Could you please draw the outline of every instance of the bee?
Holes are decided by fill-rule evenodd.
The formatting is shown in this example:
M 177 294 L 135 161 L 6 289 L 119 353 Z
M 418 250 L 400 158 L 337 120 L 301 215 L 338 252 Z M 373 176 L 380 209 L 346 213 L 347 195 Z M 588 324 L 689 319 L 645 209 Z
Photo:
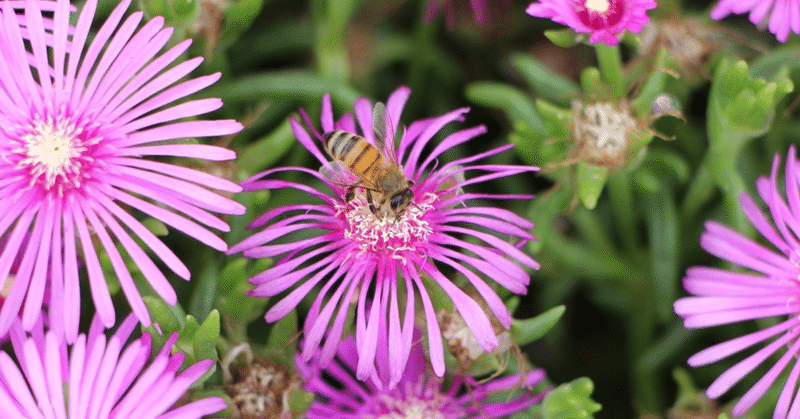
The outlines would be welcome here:
M 406 178 L 402 168 L 397 162 L 394 150 L 394 131 L 386 117 L 386 107 L 380 102 L 373 108 L 373 128 L 375 139 L 374 146 L 364 137 L 342 130 L 335 130 L 324 134 L 325 148 L 334 161 L 346 166 L 359 180 L 349 185 L 345 197 L 345 202 L 349 203 L 355 196 L 355 190 L 359 188 L 365 190 L 370 211 L 380 220 L 390 215 L 397 221 L 413 203 L 414 194 L 410 188 L 414 183 Z M 390 135 L 386 135 L 388 124 Z

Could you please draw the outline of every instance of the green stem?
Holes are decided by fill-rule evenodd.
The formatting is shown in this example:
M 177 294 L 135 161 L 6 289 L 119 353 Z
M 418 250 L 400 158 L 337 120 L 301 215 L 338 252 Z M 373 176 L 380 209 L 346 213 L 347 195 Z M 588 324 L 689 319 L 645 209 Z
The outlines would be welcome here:
M 613 100 L 620 101 L 625 97 L 626 89 L 623 74 L 623 66 L 619 46 L 609 46 L 602 43 L 596 43 L 595 48 L 599 68 L 604 79 L 612 85 Z

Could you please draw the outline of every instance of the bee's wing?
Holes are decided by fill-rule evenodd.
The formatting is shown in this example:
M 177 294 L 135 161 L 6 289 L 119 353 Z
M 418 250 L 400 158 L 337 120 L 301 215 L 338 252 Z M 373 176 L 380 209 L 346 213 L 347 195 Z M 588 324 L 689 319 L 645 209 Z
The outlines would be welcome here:
M 373 131 L 375 139 L 375 145 L 383 155 L 393 163 L 397 163 L 395 147 L 395 131 L 394 126 L 387 113 L 385 105 L 378 101 L 373 108 Z
M 319 170 L 323 177 L 340 186 L 348 186 L 357 182 L 358 182 L 359 178 L 340 162 L 335 160 L 326 162 Z

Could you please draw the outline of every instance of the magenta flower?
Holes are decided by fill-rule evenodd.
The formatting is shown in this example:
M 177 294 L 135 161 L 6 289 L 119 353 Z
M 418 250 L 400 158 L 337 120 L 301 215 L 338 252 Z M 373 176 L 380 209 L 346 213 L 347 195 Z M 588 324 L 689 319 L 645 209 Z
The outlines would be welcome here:
M 193 383 L 209 371 L 214 362 L 210 359 L 201 361 L 178 373 L 185 355 L 181 353 L 169 355 L 178 336 L 174 334 L 146 368 L 151 352 L 151 340 L 148 334 L 125 345 L 137 322 L 135 317 L 129 316 L 114 335 L 107 339 L 100 320 L 96 317 L 88 335 L 80 334 L 69 349 L 62 336 L 50 330 L 45 334 L 40 321 L 30 334 L 23 332 L 20 322 L 15 322 L 10 334 L 17 363 L 6 352 L 0 351 L 0 418 L 135 418 L 140 419 L 153 418 L 188 419 L 218 412 L 226 407 L 225 401 L 220 397 L 205 398 L 173 409 L 178 399 L 182 397 Z
M 767 205 L 771 221 L 748 195 L 742 194 L 740 201 L 745 214 L 756 229 L 775 249 L 766 247 L 718 223 L 709 221 L 701 240 L 702 247 L 712 254 L 745 269 L 743 272 L 707 267 L 693 267 L 688 270 L 683 284 L 692 296 L 677 300 L 674 307 L 677 314 L 684 318 L 685 328 L 707 327 L 756 319 L 787 316 L 784 321 L 759 331 L 712 346 L 690 357 L 688 361 L 690 366 L 706 365 L 777 337 L 726 371 L 712 383 L 706 392 L 710 398 L 718 398 L 744 377 L 769 358 L 783 350 L 783 354 L 769 370 L 734 406 L 733 415 L 739 416 L 749 409 L 772 385 L 789 363 L 794 363 L 783 387 L 773 418 L 799 417 L 800 413 L 800 398 L 794 396 L 800 375 L 800 363 L 796 362 L 800 351 L 800 272 L 800 165 L 796 158 L 795 149 L 791 146 L 786 163 L 785 176 L 787 202 L 778 188 L 780 161 L 776 155 L 770 179 L 760 178 L 757 183 L 759 194 Z
M 467 375 L 457 375 L 445 385 L 441 378 L 430 375 L 421 344 L 416 344 L 409 355 L 408 366 L 395 389 L 380 388 L 373 383 L 356 381 L 352 375 L 360 360 L 353 337 L 348 337 L 339 346 L 337 357 L 324 371 L 332 379 L 323 378 L 321 371 L 311 368 L 299 359 L 296 365 L 306 381 L 305 390 L 315 393 L 315 398 L 306 414 L 308 419 L 399 419 L 403 418 L 446 419 L 500 418 L 522 411 L 537 403 L 546 395 L 546 391 L 538 394 L 526 390 L 514 398 L 501 397 L 498 401 L 488 402 L 487 398 L 507 390 L 535 386 L 545 379 L 544 371 L 539 369 L 526 373 L 524 379 L 516 374 L 481 383 Z
M 8 241 L 0 256 L 0 288 L 11 286 L 0 312 L 0 336 L 6 331 L 22 309 L 22 326 L 29 331 L 40 315 L 46 288 L 53 296 L 48 310 L 53 331 L 63 331 L 71 343 L 77 336 L 80 308 L 79 264 L 85 266 L 92 295 L 100 319 L 107 328 L 115 323 L 115 313 L 94 242 L 102 244 L 134 313 L 146 325 L 151 321 L 124 259 L 133 260 L 158 294 L 171 304 L 176 304 L 176 295 L 165 276 L 134 239 L 138 238 L 182 279 L 191 276 L 185 264 L 128 211 L 128 207 L 159 220 L 216 249 L 226 250 L 226 243 L 206 228 L 228 231 L 227 223 L 209 213 L 242 214 L 243 206 L 206 188 L 236 193 L 241 187 L 203 172 L 160 161 L 164 156 L 226 161 L 236 157 L 232 151 L 219 147 L 188 143 L 184 139 L 232 134 L 243 128 L 233 120 L 176 122 L 221 108 L 220 99 L 202 99 L 169 105 L 216 82 L 219 73 L 179 82 L 200 64 L 201 57 L 167 68 L 190 46 L 187 40 L 158 55 L 169 41 L 173 29 L 163 27 L 164 19 L 158 16 L 137 30 L 143 14 L 136 11 L 121 23 L 130 1 L 120 2 L 88 45 L 89 31 L 97 4 L 96 0 L 87 1 L 70 36 L 68 0 L 57 1 L 51 31 L 45 29 L 39 1 L 25 2 L 24 29 L 10 2 L 0 2 L 0 127 L 0 174 L 0 233 Z M 16 258 L 21 257 L 15 277 L 9 275 Z
M 275 168 L 256 175 L 242 182 L 245 191 L 295 189 L 322 201 L 283 205 L 267 212 L 251 223 L 251 228 L 264 227 L 261 231 L 231 248 L 230 252 L 242 251 L 249 258 L 277 258 L 273 267 L 252 277 L 250 281 L 257 286 L 249 294 L 258 297 L 272 297 L 292 288 L 291 292 L 267 312 L 265 319 L 270 323 L 284 317 L 320 282 L 324 283 L 307 316 L 302 358 L 309 361 L 327 335 L 321 358 L 323 366 L 332 359 L 343 332 L 350 304 L 356 300 L 356 341 L 359 358 L 357 377 L 362 380 L 374 374 L 376 347 L 388 345 L 390 352 L 389 386 L 399 383 L 411 349 L 416 304 L 414 288 L 418 290 L 427 320 L 431 359 L 435 373 L 441 377 L 445 369 L 441 333 L 424 278 L 430 278 L 449 296 L 482 347 L 490 352 L 498 343 L 492 324 L 480 305 L 447 277 L 441 269 L 458 272 L 468 280 L 503 326 L 509 328 L 513 318 L 485 277 L 518 294 L 525 294 L 530 276 L 520 265 L 535 269 L 539 265 L 519 248 L 533 236 L 528 231 L 533 224 L 508 210 L 487 206 L 468 206 L 478 200 L 531 199 L 528 195 L 463 193 L 462 189 L 478 183 L 536 170 L 530 167 L 472 163 L 510 149 L 514 145 L 507 145 L 447 163 L 437 160 L 444 151 L 471 140 L 487 130 L 482 126 L 461 130 L 446 137 L 426 156 L 421 152 L 447 123 L 461 120 L 468 109 L 462 108 L 438 117 L 416 121 L 404 130 L 395 154 L 392 141 L 387 141 L 387 158 L 396 157 L 407 179 L 412 181 L 413 203 L 401 217 L 379 219 L 369 210 L 364 191 L 357 189 L 355 198 L 346 206 L 344 200 L 348 185 L 357 181 L 333 182 L 317 171 L 299 167 Z M 355 102 L 355 118 L 348 113 L 335 123 L 330 98 L 327 94 L 322 102 L 322 128 L 325 133 L 340 129 L 356 134 L 358 125 L 363 136 L 373 142 L 372 104 L 365 98 Z M 292 119 L 292 129 L 299 141 L 322 165 L 328 165 L 329 158 L 321 148 L 322 136 L 301 109 L 306 123 L 316 138 L 316 142 L 297 120 Z M 387 101 L 387 118 L 396 125 L 411 90 L 404 87 L 394 92 Z M 271 178 L 283 171 L 301 172 L 310 179 L 299 183 Z M 309 186 L 311 178 L 323 182 L 332 195 Z M 377 330 L 388 322 L 388 341 L 378 341 Z M 464 173 L 487 172 L 465 181 Z M 400 306 L 406 307 L 401 323 Z
M 568 26 L 578 33 L 590 33 L 589 43 L 603 42 L 608 45 L 617 45 L 624 30 L 634 33 L 640 32 L 650 19 L 646 14 L 648 10 L 654 9 L 657 5 L 655 0 L 541 0 L 537 3 L 533 3 L 528 6 L 526 12 L 534 17 L 547 18 L 557 23 Z
M 775 35 L 778 41 L 786 43 L 789 33 L 800 34 L 800 1 L 796 0 L 721 0 L 711 12 L 711 19 L 720 20 L 732 13 L 739 14 L 749 13 L 749 20 L 755 25 L 761 26 L 767 24 L 769 31 Z

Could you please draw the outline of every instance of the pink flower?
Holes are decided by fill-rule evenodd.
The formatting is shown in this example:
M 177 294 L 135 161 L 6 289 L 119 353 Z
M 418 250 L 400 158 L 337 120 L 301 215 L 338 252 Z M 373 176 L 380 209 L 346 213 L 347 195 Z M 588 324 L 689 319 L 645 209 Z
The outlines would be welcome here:
M 720 0 L 716 7 L 711 11 L 711 19 L 720 20 L 732 13 L 739 14 L 749 13 L 749 19 L 755 25 L 768 24 L 769 31 L 775 35 L 778 41 L 785 43 L 791 30 L 795 34 L 800 34 L 800 1 L 796 0 Z
M 709 221 L 701 240 L 702 247 L 715 256 L 742 267 L 745 271 L 729 271 L 724 269 L 707 267 L 695 267 L 688 269 L 683 285 L 692 296 L 679 299 L 674 306 L 676 313 L 682 317 L 686 328 L 701 328 L 763 318 L 786 317 L 783 321 L 761 330 L 710 347 L 688 358 L 689 365 L 696 367 L 720 360 L 759 344 L 763 346 L 726 371 L 712 383 L 706 392 L 710 398 L 718 398 L 763 362 L 782 351 L 782 355 L 769 370 L 738 402 L 732 412 L 739 417 L 759 400 L 791 362 L 793 365 L 788 375 L 774 413 L 774 418 L 798 417 L 800 413 L 800 399 L 794 397 L 800 375 L 800 363 L 796 362 L 800 352 L 800 229 L 800 165 L 796 159 L 795 148 L 791 146 L 786 163 L 785 176 L 787 204 L 779 187 L 780 160 L 776 155 L 770 179 L 760 178 L 757 183 L 759 194 L 767 205 L 770 218 L 762 212 L 748 195 L 742 194 L 740 201 L 745 214 L 756 229 L 775 249 L 764 246 L 718 223 Z
M 11 340 L 19 367 L 7 352 L 0 351 L 0 417 L 7 418 L 139 418 L 190 419 L 217 412 L 225 408 L 226 404 L 222 398 L 214 397 L 198 400 L 173 409 L 174 404 L 183 396 L 192 384 L 209 371 L 215 361 L 208 359 L 190 366 L 179 373 L 184 357 L 182 353 L 169 355 L 179 335 L 174 333 L 145 369 L 151 354 L 151 341 L 149 333 L 125 345 L 137 322 L 135 317 L 129 316 L 110 339 L 102 333 L 103 327 L 96 317 L 88 335 L 79 334 L 74 345 L 67 345 L 61 336 L 51 330 L 45 333 L 40 321 L 30 334 L 25 333 L 17 321 L 11 330 Z
M 441 378 L 430 375 L 421 344 L 415 345 L 409 355 L 408 366 L 395 389 L 380 388 L 371 382 L 362 383 L 355 380 L 351 372 L 357 368 L 359 360 L 354 339 L 348 336 L 339 346 L 337 359 L 324 370 L 328 377 L 323 378 L 322 371 L 313 369 L 298 360 L 297 367 L 305 377 L 307 391 L 315 393 L 315 398 L 307 414 L 308 419 L 392 419 L 396 418 L 447 419 L 500 418 L 522 411 L 537 403 L 546 395 L 546 391 L 538 394 L 532 391 L 525 391 L 513 398 L 495 397 L 491 403 L 487 399 L 508 390 L 535 386 L 545 379 L 544 371 L 539 369 L 526 373 L 524 379 L 516 374 L 480 383 L 468 375 L 457 375 L 446 385 Z
M 396 158 L 408 180 L 412 180 L 413 203 L 401 217 L 379 219 L 369 210 L 364 191 L 357 189 L 354 200 L 345 205 L 347 186 L 359 180 L 350 173 L 351 179 L 335 183 L 315 170 L 298 167 L 274 168 L 245 180 L 243 186 L 246 191 L 292 189 L 310 195 L 320 201 L 281 205 L 257 218 L 250 227 L 264 229 L 231 248 L 230 252 L 242 251 L 248 258 L 275 258 L 275 266 L 252 277 L 252 296 L 271 297 L 294 288 L 265 314 L 267 322 L 274 322 L 289 313 L 318 283 L 324 283 L 306 318 L 302 358 L 308 362 L 321 345 L 323 366 L 332 359 L 342 335 L 350 306 L 355 303 L 356 341 L 359 358 L 357 377 L 362 380 L 375 374 L 375 348 L 388 344 L 390 353 L 389 386 L 399 383 L 411 349 L 416 305 L 414 289 L 418 289 L 427 322 L 433 371 L 441 377 L 445 368 L 441 333 L 424 278 L 432 280 L 449 296 L 482 347 L 489 352 L 499 343 L 491 323 L 481 306 L 448 278 L 442 270 L 460 273 L 470 282 L 505 329 L 511 326 L 512 317 L 492 287 L 485 282 L 486 277 L 517 294 L 525 294 L 530 278 L 523 266 L 536 269 L 539 265 L 519 248 L 531 238 L 532 223 L 507 210 L 489 206 L 472 205 L 477 200 L 531 199 L 530 195 L 464 193 L 462 189 L 478 183 L 537 170 L 531 167 L 473 163 L 512 148 L 511 144 L 447 163 L 438 160 L 442 153 L 487 131 L 483 126 L 461 130 L 447 136 L 425 156 L 422 151 L 445 125 L 462 119 L 468 108 L 459 109 L 438 117 L 416 121 L 403 131 L 396 153 L 393 149 L 393 132 L 384 158 Z M 322 129 L 326 133 L 336 130 L 359 132 L 372 143 L 372 103 L 362 98 L 355 103 L 355 118 L 348 113 L 335 123 L 330 98 L 327 94 L 322 103 Z M 299 141 L 324 166 L 330 160 L 321 147 L 323 139 L 304 111 L 300 110 L 309 129 L 315 134 L 316 142 L 299 122 L 292 119 L 292 128 Z M 396 124 L 411 90 L 402 86 L 391 95 L 386 104 L 388 119 Z M 299 183 L 272 178 L 279 172 L 300 172 L 309 179 Z M 332 195 L 309 186 L 312 180 L 323 182 Z M 388 322 L 388 340 L 378 340 L 378 330 Z M 464 173 L 486 172 L 465 181 Z M 405 306 L 402 323 L 399 307 Z
M 624 29 L 637 34 L 650 19 L 645 12 L 658 6 L 654 0 L 540 0 L 539 2 L 530 4 L 526 11 L 530 15 L 542 18 L 548 18 L 556 22 L 570 27 L 578 33 L 591 33 L 589 43 L 603 42 L 608 45 L 617 45 Z
M 0 2 L 0 126 L 5 127 L 0 133 L 0 231 L 7 243 L 0 256 L 0 289 L 14 281 L 0 311 L 0 335 L 7 331 L 21 310 L 23 328 L 30 331 L 40 315 L 46 288 L 51 294 L 50 327 L 66 334 L 69 343 L 76 339 L 81 305 L 79 265 L 86 267 L 90 289 L 100 319 L 107 328 L 115 323 L 115 314 L 95 244 L 101 244 L 110 260 L 122 290 L 139 320 L 149 325 L 149 316 L 124 260 L 132 260 L 159 295 L 172 305 L 176 303 L 176 294 L 162 272 L 135 240 L 140 240 L 177 275 L 187 280 L 190 275 L 185 264 L 128 211 L 127 207 L 157 219 L 216 249 L 226 251 L 226 243 L 206 228 L 228 231 L 227 224 L 210 213 L 242 214 L 244 207 L 206 188 L 237 192 L 241 187 L 203 172 L 160 161 L 164 156 L 226 161 L 236 157 L 232 151 L 214 146 L 182 143 L 182 139 L 233 134 L 243 127 L 233 120 L 175 122 L 220 109 L 219 99 L 202 99 L 172 104 L 216 82 L 219 74 L 181 81 L 202 62 L 198 57 L 168 68 L 190 45 L 186 40 L 157 56 L 170 40 L 172 29 L 163 27 L 164 19 L 158 16 L 138 29 L 143 13 L 133 13 L 121 23 L 130 1 L 120 2 L 87 45 L 97 1 L 87 1 L 72 32 L 69 28 L 69 2 L 57 1 L 51 30 L 44 24 L 39 1 L 26 1 L 24 18 L 15 14 L 11 2 Z M 8 275 L 19 256 L 17 276 Z

